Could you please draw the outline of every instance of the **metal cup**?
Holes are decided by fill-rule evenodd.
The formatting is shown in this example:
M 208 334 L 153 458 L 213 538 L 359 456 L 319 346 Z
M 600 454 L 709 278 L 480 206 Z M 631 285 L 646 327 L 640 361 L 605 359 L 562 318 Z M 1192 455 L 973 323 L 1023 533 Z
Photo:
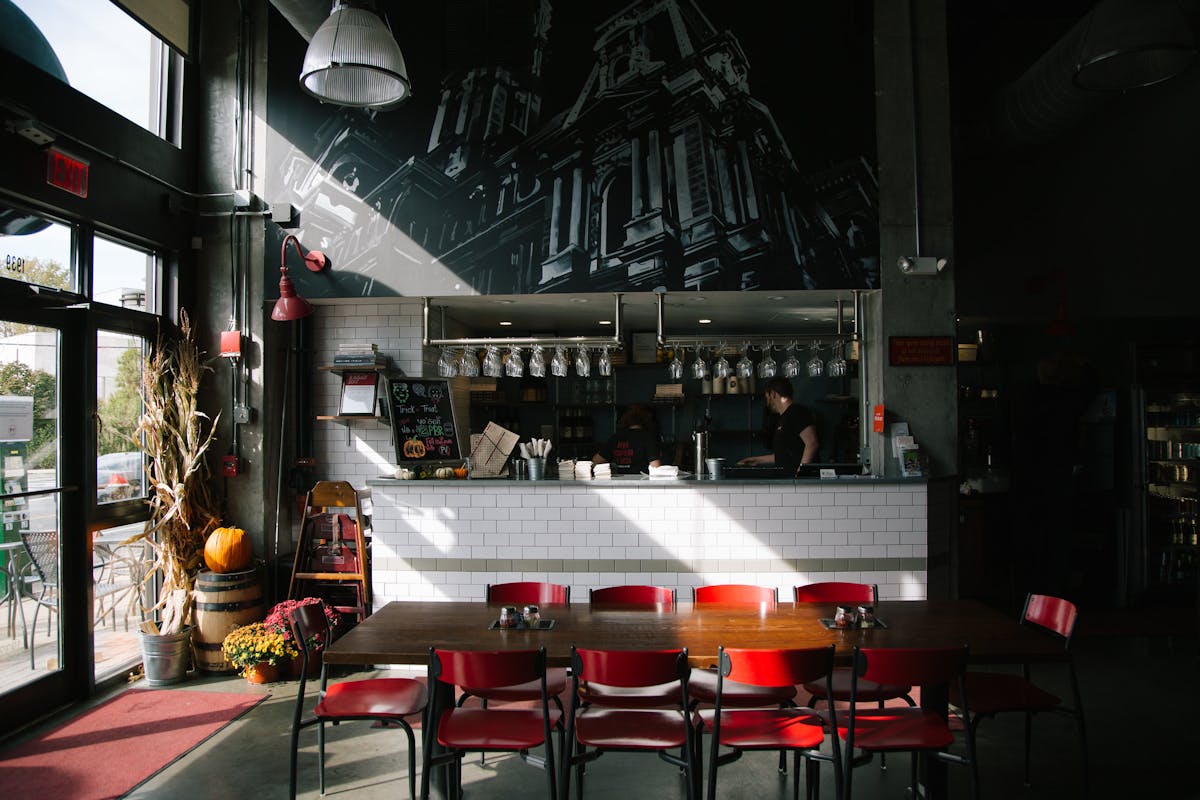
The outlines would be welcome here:
M 716 457 L 718 458 L 709 458 L 705 459 L 705 463 L 709 479 L 718 480 L 723 477 L 723 468 L 724 458 Z

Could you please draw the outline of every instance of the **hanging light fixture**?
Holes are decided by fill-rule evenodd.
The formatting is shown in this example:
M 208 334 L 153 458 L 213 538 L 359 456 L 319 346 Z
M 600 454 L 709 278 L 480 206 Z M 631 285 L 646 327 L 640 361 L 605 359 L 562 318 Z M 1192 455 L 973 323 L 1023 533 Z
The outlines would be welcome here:
M 330 15 L 314 34 L 306 52 L 300 77 L 301 88 L 320 101 L 342 106 L 382 109 L 394 107 L 410 95 L 411 86 L 402 54 L 390 30 L 374 10 L 375 4 L 370 0 L 334 0 Z
M 1197 53 L 1197 43 L 1186 15 L 1176 0 L 1100 0 L 1085 17 L 1073 81 L 1079 88 L 1097 91 L 1122 91 L 1154 85 L 1180 74 L 1190 66 Z
M 284 238 L 281 248 L 281 276 L 279 286 L 280 296 L 273 308 L 271 318 L 276 321 L 292 321 L 312 315 L 313 309 L 310 303 L 298 295 L 294 285 L 288 274 L 289 270 L 286 261 L 288 243 L 294 245 L 296 251 L 310 271 L 319 272 L 325 269 L 328 263 L 325 255 L 319 251 L 311 251 L 306 255 L 303 251 L 296 236 L 290 233 Z

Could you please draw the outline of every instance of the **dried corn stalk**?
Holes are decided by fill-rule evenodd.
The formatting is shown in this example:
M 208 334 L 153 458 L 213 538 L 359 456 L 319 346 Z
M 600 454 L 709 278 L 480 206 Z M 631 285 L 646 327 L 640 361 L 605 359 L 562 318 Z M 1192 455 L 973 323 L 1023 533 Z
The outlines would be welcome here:
M 208 483 L 209 471 L 204 457 L 215 436 L 216 419 L 212 420 L 197 407 L 202 374 L 210 370 L 202 361 L 187 314 L 181 311 L 180 336 L 166 341 L 160 333 L 155 351 L 144 361 L 142 390 L 144 406 L 135 434 L 136 445 L 147 456 L 150 516 L 144 531 L 135 538 L 147 541 L 156 558 L 146 577 L 147 583 L 160 575 L 162 580 L 158 604 L 143 611 L 148 618 L 158 612 L 162 634 L 178 633 L 191 620 L 193 580 L 201 565 L 204 544 L 209 533 L 219 524 Z

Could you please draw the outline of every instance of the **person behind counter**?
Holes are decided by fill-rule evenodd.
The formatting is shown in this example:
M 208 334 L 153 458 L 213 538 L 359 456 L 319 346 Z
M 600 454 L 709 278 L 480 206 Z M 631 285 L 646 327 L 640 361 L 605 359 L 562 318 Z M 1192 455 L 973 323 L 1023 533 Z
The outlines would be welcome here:
M 614 473 L 623 474 L 636 474 L 661 465 L 661 444 L 657 434 L 653 415 L 645 406 L 634 404 L 628 407 L 618 420 L 616 431 L 592 458 L 592 462 L 598 464 L 612 462 Z
M 807 464 L 816 460 L 819 448 L 819 439 L 815 424 L 815 419 L 811 410 L 793 401 L 793 386 L 787 378 L 777 376 L 768 380 L 764 386 L 764 398 L 768 411 L 780 415 L 773 434 L 770 454 L 742 458 L 738 463 L 742 465 L 780 465 L 794 471 L 802 464 Z

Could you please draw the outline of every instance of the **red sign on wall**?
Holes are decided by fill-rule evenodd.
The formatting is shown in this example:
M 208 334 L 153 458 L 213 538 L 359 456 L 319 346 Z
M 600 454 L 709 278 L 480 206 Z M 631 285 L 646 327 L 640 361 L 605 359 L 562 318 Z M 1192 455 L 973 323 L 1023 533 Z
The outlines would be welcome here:
M 956 343 L 954 338 L 949 336 L 891 336 L 889 340 L 889 362 L 891 366 L 952 366 L 955 362 Z
M 85 199 L 88 195 L 89 171 L 90 167 L 88 162 L 70 155 L 56 148 L 52 147 L 47 149 L 47 158 L 46 177 L 47 183 Z

